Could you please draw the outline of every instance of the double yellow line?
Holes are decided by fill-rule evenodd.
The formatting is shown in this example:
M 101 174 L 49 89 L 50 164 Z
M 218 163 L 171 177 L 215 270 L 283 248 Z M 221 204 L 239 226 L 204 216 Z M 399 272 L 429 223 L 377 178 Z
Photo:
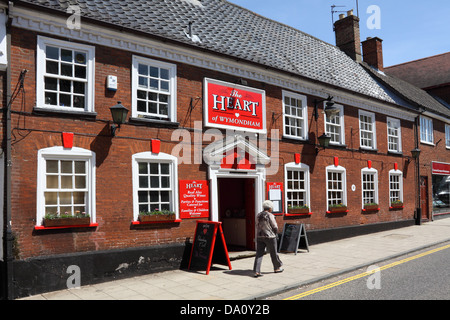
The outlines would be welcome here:
M 297 295 L 283 299 L 284 300 L 297 300 L 302 298 L 325 290 L 356 280 L 370 275 L 376 272 L 388 269 L 401 264 L 423 257 L 446 249 L 450 248 L 450 244 L 445 246 L 441 247 L 404 259 L 384 266 L 371 271 L 362 273 L 339 281 L 330 284 L 311 290 L 307 291 Z

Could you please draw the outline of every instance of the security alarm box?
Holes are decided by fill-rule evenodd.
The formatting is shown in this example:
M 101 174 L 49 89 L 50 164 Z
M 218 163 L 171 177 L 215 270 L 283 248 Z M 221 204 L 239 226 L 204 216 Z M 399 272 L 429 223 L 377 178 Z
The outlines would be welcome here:
M 112 91 L 116 91 L 118 86 L 117 77 L 117 76 L 108 75 L 107 78 L 107 89 Z

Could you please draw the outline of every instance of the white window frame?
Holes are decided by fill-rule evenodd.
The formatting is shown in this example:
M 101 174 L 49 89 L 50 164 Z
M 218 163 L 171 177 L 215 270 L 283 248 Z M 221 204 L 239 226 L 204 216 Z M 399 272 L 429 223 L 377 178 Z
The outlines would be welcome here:
M 358 114 L 360 137 L 360 148 L 362 149 L 371 150 L 375 150 L 377 149 L 376 128 L 376 120 L 375 115 L 374 113 L 361 110 L 359 110 Z M 362 143 L 363 136 L 363 132 L 370 133 L 372 136 L 372 147 L 366 146 L 365 147 Z M 362 125 L 361 116 L 370 117 L 371 120 L 370 125 L 372 126 L 372 130 L 367 130 L 363 128 L 362 129 Z
M 308 119 L 307 100 L 307 96 L 283 90 L 282 93 L 283 120 L 283 136 L 289 138 L 303 141 L 308 139 Z M 300 100 L 302 104 L 302 116 L 293 115 L 285 113 L 287 107 L 291 108 L 291 106 L 287 106 L 285 102 L 285 98 Z M 292 120 L 297 121 L 301 121 L 302 125 L 300 129 L 300 136 L 296 134 L 292 134 L 287 132 L 286 127 L 287 123 L 286 118 L 294 119 Z M 298 126 L 291 126 L 294 127 L 298 129 Z
M 391 197 L 391 192 L 399 191 L 399 200 L 403 202 L 403 171 L 393 169 L 389 171 L 389 203 L 391 207 L 393 197 Z M 397 189 L 392 189 L 391 180 L 391 176 L 398 176 L 399 178 L 399 190 Z
M 445 124 L 445 134 L 446 148 L 449 149 L 450 149 L 450 126 L 449 124 Z
M 401 153 L 402 151 L 401 127 L 401 120 L 388 117 L 387 118 L 386 124 L 387 126 L 387 135 L 388 151 L 390 152 L 397 153 Z M 390 142 L 389 140 L 391 137 L 398 140 L 397 143 L 397 149 L 394 149 L 390 148 Z M 390 131 L 391 127 L 389 125 L 390 123 L 394 125 L 394 129 L 393 127 L 392 130 L 397 130 L 397 135 L 392 135 Z
M 362 203 L 362 207 L 364 210 L 365 201 L 364 196 L 364 192 L 369 191 L 373 191 L 374 195 L 373 198 L 373 202 L 379 204 L 378 191 L 378 171 L 375 169 L 366 167 L 361 170 L 361 191 Z M 364 176 L 368 174 L 373 175 L 374 180 L 373 181 L 373 190 L 366 190 L 365 185 Z
M 95 47 L 87 45 L 76 43 L 40 36 L 38 36 L 37 41 L 36 94 L 36 106 L 39 108 L 43 108 L 51 110 L 80 113 L 91 112 L 95 112 Z M 45 104 L 45 86 L 46 66 L 46 47 L 47 45 L 75 51 L 79 51 L 86 54 L 86 75 L 85 98 L 85 105 L 84 109 L 71 107 L 64 107 Z M 59 79 L 75 80 L 80 80 L 77 78 L 51 75 L 51 77 Z
M 133 55 L 132 62 L 132 112 L 131 116 L 134 118 L 162 120 L 173 122 L 177 122 L 177 68 L 175 64 L 168 63 L 143 57 Z M 151 91 L 157 93 L 163 93 L 169 95 L 168 104 L 168 115 L 166 116 L 141 112 L 138 111 L 138 98 L 137 91 L 139 87 L 139 64 L 144 64 L 144 65 L 167 69 L 169 72 L 169 92 L 164 92 L 156 90 L 146 89 L 147 92 Z
M 0 13 L 0 61 L 0 65 L 6 66 L 8 64 L 7 47 L 6 27 L 7 19 L 5 12 L 4 11 Z
M 331 200 L 329 197 L 329 192 L 331 192 L 335 190 L 338 192 L 342 192 L 342 204 L 347 206 L 347 187 L 346 174 L 346 170 L 344 167 L 331 165 L 326 167 L 326 195 L 327 207 L 327 211 L 329 211 L 329 207 L 330 205 L 329 201 Z M 329 187 L 329 183 L 328 174 L 331 173 L 338 173 L 342 174 L 342 188 L 340 189 L 330 189 Z
M 46 190 L 46 160 L 52 160 L 87 161 L 86 176 L 86 186 L 87 190 L 86 203 L 86 213 L 90 215 L 91 223 L 96 223 L 96 154 L 92 151 L 81 148 L 74 147 L 69 149 L 60 146 L 41 149 L 38 152 L 37 181 L 37 213 L 36 226 L 42 226 L 42 221 L 45 215 L 45 198 L 44 193 Z
M 288 205 L 288 192 L 305 192 L 305 203 L 304 205 L 309 207 L 310 212 L 312 211 L 311 207 L 310 198 L 310 168 L 307 164 L 299 163 L 292 162 L 285 164 L 284 172 L 285 190 L 285 209 L 287 213 Z M 297 188 L 299 189 L 289 189 L 288 176 L 288 171 L 300 171 L 304 173 L 304 189 Z
M 138 192 L 139 190 L 139 162 L 160 163 L 168 163 L 170 166 L 170 170 L 171 174 L 170 178 L 171 188 L 171 211 L 174 211 L 176 215 L 176 219 L 179 219 L 178 196 L 178 161 L 177 157 L 164 153 L 160 153 L 156 154 L 151 152 L 143 152 L 132 155 L 132 162 L 133 196 L 133 220 L 138 222 L 139 210 Z
M 421 143 L 427 144 L 434 145 L 433 121 L 433 119 L 428 117 L 420 116 L 420 139 Z
M 330 135 L 332 138 L 330 142 L 331 145 L 345 145 L 345 130 L 344 113 L 344 109 L 343 105 L 335 104 L 334 107 L 338 109 L 339 109 L 339 114 L 334 116 L 334 118 L 338 118 L 340 123 L 338 124 L 333 123 L 333 119 L 329 120 L 326 114 L 324 114 L 324 125 L 325 133 Z M 333 141 L 333 136 L 328 129 L 329 126 L 333 126 L 337 128 L 338 128 L 340 137 L 339 141 Z M 326 102 L 325 101 L 324 104 L 324 108 L 326 104 Z

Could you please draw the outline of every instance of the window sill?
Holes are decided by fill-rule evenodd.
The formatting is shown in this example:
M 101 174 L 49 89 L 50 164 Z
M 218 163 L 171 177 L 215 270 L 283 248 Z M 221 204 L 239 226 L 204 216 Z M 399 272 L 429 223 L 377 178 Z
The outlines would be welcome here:
M 390 206 L 389 209 L 392 210 L 400 210 L 404 209 L 404 206 L 393 206 L 395 207 Z
M 378 151 L 378 149 L 374 148 L 370 148 L 360 147 L 359 150 L 363 152 L 370 152 L 377 153 Z
M 368 209 L 364 209 L 363 207 L 362 211 L 365 212 L 377 212 L 381 209 L 380 208 Z
M 425 145 L 432 146 L 434 147 L 435 145 L 433 142 L 423 141 L 421 139 L 420 143 Z
M 48 115 L 48 114 L 61 116 L 68 117 L 73 117 L 88 118 L 93 119 L 97 116 L 97 112 L 79 111 L 65 110 L 57 109 L 42 107 L 36 107 L 36 105 L 33 109 L 33 113 L 38 114 L 44 114 Z
M 388 150 L 388 154 L 392 155 L 401 156 L 403 155 L 403 152 L 402 151 L 398 151 Z
M 282 138 L 286 140 L 288 140 L 292 142 L 293 140 L 299 142 L 308 142 L 309 140 L 309 138 L 305 138 L 297 136 L 283 135 Z
M 58 229 L 77 228 L 84 228 L 88 227 L 90 228 L 94 228 L 98 226 L 98 223 L 91 223 L 87 225 L 69 225 L 50 227 L 40 226 L 36 226 L 35 225 L 34 230 L 50 230 Z
M 158 127 L 170 127 L 172 128 L 179 127 L 180 123 L 178 122 L 173 122 L 170 120 L 150 119 L 148 118 L 130 117 L 129 120 L 130 123 L 134 123 L 138 124 L 147 125 Z
M 284 216 L 289 217 L 307 216 L 310 216 L 314 213 L 310 212 L 307 212 L 309 213 L 295 213 L 297 214 L 291 213 L 285 213 Z
M 154 221 L 142 222 L 138 220 L 139 221 L 132 221 L 131 224 L 134 225 L 145 225 L 158 224 L 162 224 L 179 223 L 183 221 L 180 219 L 176 219 L 174 220 L 168 220 Z
M 346 144 L 335 143 L 331 143 L 330 141 L 329 148 L 331 148 L 344 149 L 348 147 Z
M 347 206 L 343 207 L 332 208 L 325 212 L 328 214 L 346 213 L 350 212 L 349 211 Z

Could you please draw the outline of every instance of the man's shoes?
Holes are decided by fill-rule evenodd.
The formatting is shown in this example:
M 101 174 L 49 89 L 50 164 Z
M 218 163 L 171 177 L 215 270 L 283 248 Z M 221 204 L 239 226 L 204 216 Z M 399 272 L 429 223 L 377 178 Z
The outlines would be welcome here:
M 284 269 L 282 268 L 279 269 L 274 271 L 276 273 L 280 273 L 284 271 Z
M 255 278 L 260 277 L 263 275 L 260 273 L 255 273 L 254 276 Z

